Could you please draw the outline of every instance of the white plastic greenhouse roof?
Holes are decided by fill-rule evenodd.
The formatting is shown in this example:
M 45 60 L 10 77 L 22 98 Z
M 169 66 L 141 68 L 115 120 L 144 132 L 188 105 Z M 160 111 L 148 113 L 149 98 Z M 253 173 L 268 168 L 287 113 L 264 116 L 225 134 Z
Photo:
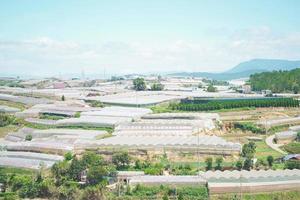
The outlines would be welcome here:
M 6 94 L 1 94 L 0 92 L 0 98 L 1 100 L 5 100 L 9 101 L 22 103 L 32 105 L 43 103 L 47 104 L 48 103 L 52 102 L 53 101 L 43 98 L 37 98 L 22 96 L 17 96 Z
M 16 108 L 3 105 L 0 105 L 0 112 L 4 112 L 11 113 L 19 112 L 21 110 L 17 108 Z
M 282 131 L 284 132 L 279 132 L 275 134 L 275 137 L 279 139 L 283 139 L 296 138 L 297 134 L 297 132 L 291 131 Z
M 64 126 L 72 125 L 76 126 L 77 125 L 87 125 L 97 127 L 108 127 L 106 126 L 112 127 L 123 122 L 127 122 L 131 121 L 131 118 L 125 117 L 117 117 L 99 116 L 82 116 L 79 118 L 73 118 L 58 120 L 56 123 L 56 125 L 66 125 Z
M 1 151 L 0 154 L 0 166 L 19 167 L 21 168 L 36 169 L 40 168 L 41 165 L 45 166 L 46 168 L 50 167 L 56 162 L 64 159 L 62 156 L 52 155 L 40 153 L 22 152 L 17 152 L 11 151 L 13 152 L 7 151 Z
M 230 182 L 241 181 L 252 182 L 250 181 L 257 182 L 264 182 L 280 180 L 300 180 L 300 170 L 298 169 L 288 170 L 290 169 L 286 169 L 284 170 L 254 170 L 248 171 L 244 170 L 240 171 L 236 170 L 232 171 L 212 171 L 202 172 L 204 171 L 199 172 L 199 175 L 203 178 L 209 181 L 214 182 Z
M 204 184 L 207 182 L 202 177 L 198 176 L 158 176 L 147 175 L 143 176 L 135 176 L 130 178 L 129 183 L 132 184 Z
M 144 119 L 170 119 L 175 118 L 196 119 L 200 119 L 205 120 L 210 119 L 219 120 L 220 118 L 219 114 L 215 113 L 160 113 L 156 114 L 149 114 L 142 117 Z
M 289 127 L 289 130 L 294 131 L 300 131 L 300 125 L 296 126 L 293 126 Z
M 120 135 L 89 142 L 90 144 L 94 144 L 100 146 L 117 146 L 140 147 L 145 147 L 149 146 L 156 147 L 192 147 L 197 148 L 198 144 L 201 149 L 206 148 L 204 149 L 208 149 L 227 150 L 240 151 L 241 145 L 237 143 L 228 142 L 220 137 L 214 136 L 198 136 L 200 137 L 194 136 L 123 136 Z
M 81 113 L 81 116 L 104 116 L 121 117 L 138 117 L 143 115 L 148 114 L 152 112 L 150 109 L 144 108 L 127 107 L 113 106 L 108 106 L 110 107 L 105 107 L 98 111 L 94 111 L 84 112 Z

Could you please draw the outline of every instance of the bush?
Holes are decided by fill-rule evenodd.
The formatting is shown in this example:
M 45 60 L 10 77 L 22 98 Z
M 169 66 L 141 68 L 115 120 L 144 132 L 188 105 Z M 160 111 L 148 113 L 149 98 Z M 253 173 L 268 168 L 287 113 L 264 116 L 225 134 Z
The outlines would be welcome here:
M 300 169 L 300 161 L 298 160 L 289 160 L 285 162 L 285 169 Z
M 8 125 L 13 124 L 16 122 L 16 118 L 12 115 L 4 114 L 6 113 L 0 113 L 0 127 L 3 127 Z
M 151 90 L 154 91 L 160 91 L 164 89 L 164 85 L 163 85 L 160 83 L 153 83 L 155 84 L 151 85 Z
M 257 126 L 253 123 L 249 122 L 237 122 L 235 123 L 234 124 L 234 128 L 239 129 L 241 129 L 243 131 L 251 131 L 251 132 L 260 134 L 265 133 L 265 130 L 264 129 Z
M 209 85 L 207 88 L 207 92 L 217 92 L 217 88 L 212 85 Z
M 25 140 L 26 141 L 31 141 L 32 140 L 32 136 L 33 135 L 30 134 L 26 135 Z
M 272 167 L 274 160 L 273 156 L 269 155 L 267 158 L 268 164 L 271 168 Z
M 209 157 L 205 160 L 206 166 L 206 170 L 211 170 L 212 168 L 213 159 L 210 157 Z

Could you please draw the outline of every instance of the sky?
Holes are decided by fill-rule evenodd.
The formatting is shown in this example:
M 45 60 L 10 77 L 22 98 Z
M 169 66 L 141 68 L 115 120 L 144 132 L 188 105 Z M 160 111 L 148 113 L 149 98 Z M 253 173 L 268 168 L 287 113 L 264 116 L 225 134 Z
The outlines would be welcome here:
M 117 75 L 135 73 L 160 73 L 180 71 L 190 71 L 221 72 L 229 69 L 241 62 L 257 58 L 300 60 L 300 0 L 160 0 L 61 0 L 0 0 L 0 75 L 23 75 L 42 76 L 68 74 L 104 74 Z

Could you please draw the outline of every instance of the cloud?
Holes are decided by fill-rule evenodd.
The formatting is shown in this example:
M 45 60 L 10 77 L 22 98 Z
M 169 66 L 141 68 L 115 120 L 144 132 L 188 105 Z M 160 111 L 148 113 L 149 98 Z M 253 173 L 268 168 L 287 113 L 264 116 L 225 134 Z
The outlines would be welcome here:
M 102 73 L 104 69 L 111 74 L 129 73 L 159 71 L 172 71 L 176 70 L 185 71 L 221 71 L 232 67 L 240 62 L 250 59 L 259 58 L 300 59 L 300 33 L 296 32 L 283 34 L 275 33 L 268 27 L 258 27 L 242 30 L 238 30 L 225 37 L 218 37 L 214 40 L 203 40 L 193 41 L 181 39 L 164 44 L 139 42 L 110 41 L 99 44 L 83 44 L 70 41 L 59 41 L 46 37 L 42 37 L 20 41 L 0 41 L 0 67 L 2 72 L 41 75 L 41 74 L 50 75 L 61 73 L 75 73 L 79 74 L 83 68 L 87 74 L 93 74 Z

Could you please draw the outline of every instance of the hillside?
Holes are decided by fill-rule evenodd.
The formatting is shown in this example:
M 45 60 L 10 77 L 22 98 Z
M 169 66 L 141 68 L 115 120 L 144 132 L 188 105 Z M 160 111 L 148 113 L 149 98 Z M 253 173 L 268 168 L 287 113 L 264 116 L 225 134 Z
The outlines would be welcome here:
M 300 67 L 300 61 L 278 60 L 280 59 L 254 59 L 249 61 L 243 62 L 239 64 L 231 69 L 222 73 L 218 73 L 198 72 L 194 72 L 190 73 L 186 72 L 182 72 L 170 74 L 168 75 L 173 76 L 183 76 L 204 77 L 213 79 L 224 80 L 228 80 L 241 78 L 248 77 L 252 74 L 257 73 L 276 70 L 291 70 Z
M 292 92 L 296 94 L 300 92 L 300 67 L 299 69 L 295 69 L 290 71 L 279 71 L 267 72 L 259 73 L 251 75 L 249 81 L 253 90 L 258 91 L 267 89 L 271 90 L 276 93 L 283 92 Z

